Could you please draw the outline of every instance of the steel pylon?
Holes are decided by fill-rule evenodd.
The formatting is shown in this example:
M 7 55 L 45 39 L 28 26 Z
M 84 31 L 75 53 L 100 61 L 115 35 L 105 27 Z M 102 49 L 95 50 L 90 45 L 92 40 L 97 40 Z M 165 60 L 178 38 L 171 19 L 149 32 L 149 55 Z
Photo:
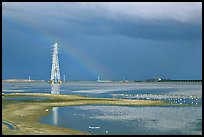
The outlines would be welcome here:
M 51 75 L 50 84 L 54 84 L 57 83 L 61 84 L 62 82 L 60 78 L 60 70 L 59 66 L 58 53 L 58 45 L 56 42 L 53 46 L 52 61 L 52 66 Z

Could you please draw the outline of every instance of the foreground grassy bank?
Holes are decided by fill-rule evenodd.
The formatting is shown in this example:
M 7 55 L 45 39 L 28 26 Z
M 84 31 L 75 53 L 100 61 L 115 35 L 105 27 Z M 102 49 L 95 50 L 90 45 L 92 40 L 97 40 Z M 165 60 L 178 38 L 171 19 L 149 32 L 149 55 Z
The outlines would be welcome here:
M 66 128 L 60 128 L 53 126 L 42 124 L 39 122 L 39 118 L 42 116 L 48 115 L 50 110 L 54 107 L 59 106 L 73 106 L 78 105 L 101 104 L 118 105 L 133 106 L 166 106 L 173 105 L 166 102 L 157 100 L 135 100 L 119 99 L 97 98 L 93 98 L 85 97 L 77 95 L 58 95 L 50 94 L 30 93 L 15 93 L 11 94 L 4 94 L 2 97 L 2 120 L 9 123 L 12 123 L 12 125 L 15 125 L 15 129 L 11 130 L 9 127 L 4 124 L 2 124 L 2 129 L 3 134 L 8 135 L 10 134 L 15 135 L 86 135 L 89 133 L 86 133 Z M 6 100 L 7 97 L 38 97 L 49 98 L 45 100 Z

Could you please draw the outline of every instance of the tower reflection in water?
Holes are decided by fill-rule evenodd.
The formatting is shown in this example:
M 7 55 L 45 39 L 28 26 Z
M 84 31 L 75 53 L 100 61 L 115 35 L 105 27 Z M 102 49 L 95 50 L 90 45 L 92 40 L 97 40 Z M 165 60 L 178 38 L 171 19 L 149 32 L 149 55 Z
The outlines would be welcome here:
M 60 94 L 60 84 L 51 84 L 51 94 Z
M 54 107 L 52 108 L 53 118 L 53 122 L 56 127 L 58 124 L 58 107 Z
M 52 108 L 53 118 L 53 122 L 56 127 L 58 124 L 58 107 L 54 107 Z M 60 84 L 51 84 L 51 94 L 60 94 Z

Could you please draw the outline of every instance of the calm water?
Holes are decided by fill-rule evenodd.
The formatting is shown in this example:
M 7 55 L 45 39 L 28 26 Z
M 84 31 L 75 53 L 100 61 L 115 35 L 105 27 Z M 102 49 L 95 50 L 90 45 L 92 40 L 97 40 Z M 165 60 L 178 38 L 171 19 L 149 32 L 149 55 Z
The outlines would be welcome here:
M 41 117 L 40 122 L 56 126 L 70 128 L 95 134 L 202 134 L 202 107 L 132 107 L 118 106 L 96 105 L 89 105 L 87 106 L 57 107 L 55 107 L 51 110 L 49 110 L 50 114 L 45 117 Z M 108 83 L 86 82 L 70 82 L 52 86 L 46 83 L 2 83 L 2 92 L 6 94 L 13 93 L 40 93 L 63 94 L 79 94 L 84 96 L 104 98 L 115 98 L 136 99 L 159 100 L 164 100 L 171 103 L 184 104 L 202 104 L 202 83 L 147 83 L 143 82 L 137 83 Z
M 6 94 L 13 93 L 42 93 L 65 94 L 77 94 L 85 96 L 93 97 L 106 98 L 115 98 L 136 99 L 142 99 L 163 100 L 168 101 L 172 103 L 187 104 L 202 104 L 202 82 L 196 83 L 147 83 L 143 82 L 137 83 L 119 83 L 121 82 L 113 83 L 108 83 L 86 82 L 70 82 L 68 83 L 64 83 L 59 87 L 55 86 L 51 87 L 51 85 L 47 83 L 2 83 L 2 92 Z
M 45 117 L 41 117 L 40 122 L 60 127 L 65 127 L 95 134 L 103 135 L 104 134 L 121 134 L 125 135 L 130 134 L 144 135 L 155 134 L 176 134 L 180 135 L 187 134 L 202 134 L 202 112 L 201 107 L 134 107 L 116 106 L 94 105 L 88 105 L 86 106 L 59 107 L 55 107 L 51 110 L 51 114 Z

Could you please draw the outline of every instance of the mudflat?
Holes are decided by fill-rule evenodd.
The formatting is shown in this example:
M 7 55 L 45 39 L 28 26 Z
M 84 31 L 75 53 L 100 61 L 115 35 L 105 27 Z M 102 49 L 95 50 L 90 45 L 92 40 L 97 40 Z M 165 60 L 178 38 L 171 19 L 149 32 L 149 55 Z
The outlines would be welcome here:
M 4 94 L 2 97 L 2 121 L 10 123 L 14 126 L 14 129 L 11 129 L 6 125 L 2 123 L 2 131 L 4 135 L 86 135 L 90 133 L 81 132 L 71 129 L 65 128 L 61 128 L 40 123 L 38 119 L 42 116 L 48 115 L 52 108 L 52 107 L 69 106 L 81 105 L 98 104 L 120 105 L 131 106 L 167 106 L 172 104 L 163 101 L 157 100 L 133 100 L 123 99 L 101 98 L 93 98 L 76 95 L 58 95 L 52 94 L 32 93 L 14 93 L 10 94 Z M 50 98 L 47 100 L 6 100 L 7 97 L 41 97 Z M 174 104 L 177 105 L 179 104 Z

